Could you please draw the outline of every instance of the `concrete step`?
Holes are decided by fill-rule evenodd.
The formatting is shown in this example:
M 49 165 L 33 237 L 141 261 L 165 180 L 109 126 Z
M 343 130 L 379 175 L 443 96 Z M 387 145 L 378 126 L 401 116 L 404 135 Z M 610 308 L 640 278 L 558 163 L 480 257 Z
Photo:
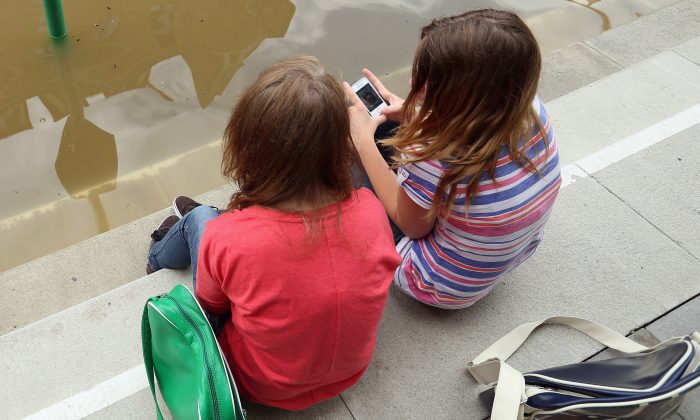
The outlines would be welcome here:
M 675 48 L 622 71 L 620 66 L 591 46 L 600 44 L 593 40 L 576 44 L 547 56 L 540 89 L 553 117 L 564 164 L 572 163 L 589 154 L 601 150 L 625 137 L 672 116 L 698 102 L 700 77 L 697 72 L 698 48 L 700 30 L 697 23 L 691 22 L 677 34 L 668 36 L 662 45 Z M 139 278 L 142 274 L 148 242 L 147 233 L 153 230 L 170 211 L 164 210 L 62 250 L 0 274 L 0 334 L 6 333 Z M 640 32 L 646 26 L 652 34 L 676 27 L 671 17 L 678 15 L 686 17 L 700 13 L 700 4 L 693 0 L 686 0 L 657 12 L 665 18 L 657 18 L 655 14 L 638 19 L 645 24 L 633 22 L 603 34 L 609 42 L 617 32 L 624 38 Z M 223 207 L 233 188 L 225 186 L 197 198 L 204 202 Z M 617 117 L 603 124 L 597 122 L 611 114 Z M 16 302 L 25 302 L 30 295 L 32 305 L 17 305 Z M 574 95 L 561 95 L 578 89 L 582 91 Z M 389 82 L 398 77 L 390 75 Z
M 479 389 L 463 372 L 469 360 L 502 335 L 520 323 L 564 313 L 596 320 L 626 334 L 700 293 L 700 256 L 687 251 L 692 247 L 646 220 L 642 208 L 633 208 L 618 197 L 625 191 L 590 177 L 565 186 L 547 230 L 547 239 L 532 259 L 517 270 L 486 299 L 466 311 L 445 312 L 419 304 L 392 287 L 373 362 L 360 383 L 338 397 L 314 408 L 312 412 L 286 413 L 249 405 L 252 418 L 463 418 L 482 418 L 488 412 L 476 402 Z M 139 322 L 145 300 L 150 296 L 169 290 L 175 283 L 190 283 L 189 271 L 162 270 L 0 337 L 0 366 L 6 379 L 0 382 L 0 410 L 6 418 L 78 418 L 91 415 L 95 418 L 146 418 L 154 415 L 141 360 Z M 565 328 L 545 327 L 511 361 L 524 371 L 583 360 L 602 347 Z M 644 151 L 593 174 L 604 180 L 619 174 L 619 178 L 634 179 L 640 161 L 655 171 L 667 166 L 669 159 L 691 160 L 700 150 L 696 141 L 690 149 L 687 142 L 700 135 L 700 123 Z M 680 332 L 670 315 L 666 323 L 647 327 L 655 334 L 677 334 L 700 328 L 693 309 L 678 316 L 687 321 Z M 697 175 L 698 167 L 678 168 L 689 176 Z M 696 188 L 690 182 L 678 194 L 688 194 Z M 682 207 L 700 204 L 693 196 Z M 421 390 L 422 399 L 415 398 L 415 390 Z M 652 178 L 648 183 L 664 182 Z
M 656 55 L 581 87 L 573 82 L 571 92 L 548 102 L 568 179 L 539 252 L 486 299 L 468 311 L 446 312 L 427 308 L 392 290 L 373 363 L 358 386 L 307 413 L 292 414 L 251 406 L 255 418 L 275 417 L 360 418 L 449 418 L 485 415 L 486 411 L 476 404 L 476 386 L 462 374 L 468 360 L 517 324 L 564 312 L 597 320 L 623 333 L 637 328 L 700 292 L 700 241 L 690 233 L 700 228 L 696 211 L 700 206 L 692 179 L 700 177 L 694 164 L 700 152 L 693 140 L 700 136 L 700 34 Z M 153 416 L 141 365 L 139 327 L 141 308 L 147 297 L 169 290 L 176 283 L 190 284 L 189 271 L 164 271 L 142 278 L 149 232 L 169 213 L 165 210 L 0 275 L 0 351 L 0 363 L 5 379 L 0 384 L 4 396 L 0 409 L 9 419 L 27 416 L 73 418 L 85 416 L 137 418 Z M 513 359 L 514 364 L 525 370 L 582 360 L 600 347 L 565 330 L 548 328 Z M 198 199 L 222 207 L 232 190 L 224 186 Z M 669 161 L 687 164 L 669 173 Z M 668 211 L 680 211 L 684 218 L 667 218 Z M 42 396 L 26 400 L 38 389 L 44 390 Z M 583 56 L 597 53 L 575 46 Z M 413 398 L 417 389 L 423 390 L 426 398 Z M 696 3 L 680 2 L 695 11 Z M 646 195 L 637 194 L 641 184 Z
M 485 300 L 467 311 L 443 312 L 415 303 L 394 290 L 390 297 L 374 361 L 363 380 L 346 394 L 313 409 L 320 419 L 346 416 L 348 408 L 356 418 L 413 418 L 440 412 L 439 418 L 453 418 L 466 408 L 482 416 L 484 409 L 476 404 L 476 388 L 461 373 L 467 361 L 499 336 L 520 323 L 564 312 L 601 321 L 622 332 L 633 330 L 700 292 L 700 238 L 683 232 L 697 230 L 697 218 L 670 219 L 664 223 L 655 219 L 666 204 L 634 196 L 642 167 L 649 176 L 647 189 L 649 195 L 662 194 L 668 184 L 675 185 L 665 202 L 674 203 L 679 214 L 700 207 L 693 182 L 675 183 L 676 179 L 697 179 L 700 175 L 692 157 L 700 156 L 700 144 L 691 140 L 700 136 L 700 121 L 640 153 L 597 170 L 579 162 L 591 176 L 564 187 L 549 227 L 546 240 L 537 254 Z M 143 278 L 0 337 L 0 367 L 7 375 L 0 388 L 6 397 L 0 408 L 11 419 L 34 413 L 41 418 L 124 415 L 137 412 L 149 417 L 152 411 L 141 364 L 139 327 L 141 308 L 147 297 L 170 289 L 176 283 L 190 284 L 189 271 L 163 271 Z M 513 359 L 515 365 L 525 370 L 584 359 L 600 347 L 566 330 L 549 328 Z M 429 389 L 430 403 L 415 401 L 409 397 L 413 389 Z M 21 405 L 15 403 L 34 389 L 48 389 L 41 397 Z M 257 419 L 282 415 L 276 411 L 252 406 Z M 562 346 L 544 353 L 536 349 L 552 349 L 551 342 L 559 342 Z M 569 341 L 565 344 L 554 335 L 565 336 Z M 306 412 L 295 415 L 306 419 Z
M 486 413 L 476 402 L 477 387 L 465 375 L 463 370 L 470 359 L 516 325 L 524 322 L 564 313 L 599 321 L 620 332 L 628 332 L 641 326 L 700 292 L 700 259 L 678 243 L 679 238 L 659 229 L 618 196 L 618 189 L 602 186 L 596 177 L 622 171 L 620 177 L 642 189 L 654 184 L 669 185 L 672 179 L 640 178 L 636 165 L 627 166 L 635 155 L 565 187 L 561 192 L 543 243 L 532 259 L 520 267 L 486 299 L 466 311 L 447 313 L 422 306 L 395 292 L 387 307 L 373 362 L 360 383 L 342 396 L 355 418 L 466 418 L 478 418 Z M 596 352 L 591 342 L 570 331 L 551 326 L 536 335 L 511 361 L 514 366 L 525 371 L 560 365 L 583 359 Z M 661 170 L 673 159 L 697 156 L 698 147 L 684 151 L 688 142 L 700 135 L 700 125 L 696 125 L 648 149 L 656 153 L 656 158 L 643 160 L 646 166 Z M 686 182 L 673 197 L 692 195 L 692 182 Z M 682 211 L 700 204 L 696 197 L 692 203 L 682 203 Z M 690 320 L 696 331 L 700 326 L 700 319 Z M 676 224 L 688 225 L 688 221 L 675 220 Z M 421 398 L 415 398 L 416 390 L 420 390 Z
M 147 298 L 170 289 L 179 283 L 188 283 L 190 273 L 183 271 L 159 272 L 108 292 L 0 337 L 0 367 L 3 373 L 0 390 L 9 397 L 2 401 L 0 410 L 5 418 L 20 418 L 25 417 L 132 369 L 142 363 L 140 343 L 140 314 Z M 101 392 L 88 401 L 82 401 L 79 406 L 67 404 L 52 412 L 52 416 L 38 415 L 44 418 L 76 418 L 72 409 L 79 408 L 85 410 L 86 405 L 118 401 L 147 385 L 144 369 L 126 375 L 125 379 L 138 378 L 137 385 L 117 385 L 126 381 L 113 381 L 107 392 Z
M 628 67 L 641 62 L 661 52 L 672 49 L 690 40 L 700 36 L 700 2 L 693 0 L 685 0 L 673 4 L 654 13 L 639 18 L 627 24 L 615 28 L 585 42 L 588 45 L 605 55 L 616 63 L 624 67 Z
M 673 51 L 666 51 L 638 64 L 622 70 L 607 77 L 573 92 L 551 101 L 547 105 L 553 120 L 552 124 L 559 144 L 563 164 L 572 163 L 606 148 L 615 143 L 691 109 L 700 102 L 700 67 L 695 63 Z
M 191 270 L 163 270 L 120 287 L 0 337 L 0 369 L 3 373 L 0 390 L 6 396 L 0 403 L 0 410 L 5 418 L 67 419 L 89 416 L 96 418 L 148 418 L 154 416 L 154 408 L 143 365 L 140 331 L 141 314 L 147 298 L 169 290 L 177 284 L 191 284 Z M 341 418 L 346 413 L 348 420 L 352 418 L 340 399 L 336 398 L 295 418 Z M 269 416 L 280 417 L 281 411 L 258 406 L 248 403 L 245 408 L 255 418 Z
M 166 209 L 67 248 L 0 274 L 0 335 L 11 331 L 138 279 L 144 275 L 150 234 L 172 211 Z M 231 186 L 225 186 L 196 198 L 201 201 L 224 208 L 233 190 Z
M 700 327 L 700 295 L 685 303 L 673 311 L 663 316 L 631 335 L 630 338 L 644 345 L 653 346 L 672 338 L 687 335 L 691 332 L 698 331 Z M 700 388 L 697 388 L 688 394 L 678 412 L 678 419 L 685 420 L 696 419 L 700 419 Z M 609 348 L 592 358 L 592 360 L 603 360 L 622 355 L 621 353 L 610 349 Z
M 543 59 L 543 69 L 540 84 L 540 96 L 547 102 L 605 77 L 622 69 L 639 63 L 664 51 L 674 50 L 687 57 L 694 56 L 697 64 L 698 44 L 691 45 L 686 43 L 700 36 L 700 3 L 695 0 L 680 1 L 649 15 L 643 16 L 629 23 L 612 29 L 594 38 L 573 44 L 550 54 Z M 685 47 L 678 47 L 685 43 Z

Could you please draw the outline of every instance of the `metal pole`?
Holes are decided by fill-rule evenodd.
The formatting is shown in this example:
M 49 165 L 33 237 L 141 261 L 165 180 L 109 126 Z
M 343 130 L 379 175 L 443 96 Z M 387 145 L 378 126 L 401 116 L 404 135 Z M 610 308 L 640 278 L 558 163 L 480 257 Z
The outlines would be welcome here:
M 43 0 L 48 27 L 48 31 L 51 38 L 60 38 L 65 36 L 67 32 L 63 12 L 61 0 Z

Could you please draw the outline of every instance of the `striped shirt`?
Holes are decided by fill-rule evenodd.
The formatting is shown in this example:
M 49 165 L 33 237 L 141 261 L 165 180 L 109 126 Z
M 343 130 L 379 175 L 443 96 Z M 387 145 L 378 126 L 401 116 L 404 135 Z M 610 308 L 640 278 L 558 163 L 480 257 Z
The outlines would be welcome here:
M 544 139 L 538 128 L 533 129 L 525 147 L 527 157 L 538 167 L 539 175 L 529 171 L 511 159 L 506 147 L 500 153 L 495 172 L 495 182 L 486 171 L 480 175 L 477 191 L 470 199 L 470 206 L 466 207 L 466 180 L 459 183 L 454 207 L 446 217 L 439 214 L 434 228 L 427 236 L 414 240 L 406 237 L 396 246 L 403 260 L 395 272 L 394 281 L 404 292 L 427 304 L 443 308 L 456 309 L 468 307 L 484 296 L 503 279 L 505 275 L 532 255 L 542 239 L 544 226 L 549 217 L 561 183 L 558 153 L 548 114 L 540 100 L 536 99 L 534 105 L 547 135 Z M 430 209 L 440 179 L 446 166 L 436 159 L 404 165 L 399 171 L 399 182 L 406 194 L 423 209 Z

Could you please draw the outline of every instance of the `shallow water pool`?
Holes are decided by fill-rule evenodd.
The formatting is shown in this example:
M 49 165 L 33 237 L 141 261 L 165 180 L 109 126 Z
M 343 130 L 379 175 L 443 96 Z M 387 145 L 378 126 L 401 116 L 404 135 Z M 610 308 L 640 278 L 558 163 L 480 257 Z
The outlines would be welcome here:
M 0 53 L 0 212 L 0 272 L 167 207 L 175 195 L 198 195 L 226 183 L 219 173 L 221 133 L 237 95 L 269 62 L 296 53 L 316 55 L 337 75 L 350 82 L 360 76 L 361 67 L 369 67 L 384 78 L 389 87 L 402 95 L 407 89 L 408 69 L 421 26 L 434 17 L 485 7 L 504 8 L 517 11 L 533 29 L 545 54 L 584 39 L 675 2 L 671 0 L 601 0 L 593 1 L 535 0 L 431 0 L 372 1 L 362 0 L 188 0 L 63 0 L 69 35 L 59 43 L 49 39 L 41 0 L 0 0 Z

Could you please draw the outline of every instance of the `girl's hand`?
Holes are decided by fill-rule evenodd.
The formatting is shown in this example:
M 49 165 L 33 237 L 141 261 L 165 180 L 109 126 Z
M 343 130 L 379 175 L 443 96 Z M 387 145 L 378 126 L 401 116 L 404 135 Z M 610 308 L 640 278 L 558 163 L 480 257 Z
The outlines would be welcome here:
M 350 118 L 352 140 L 359 154 L 364 150 L 371 150 L 367 147 L 375 147 L 374 135 L 378 126 L 387 120 L 386 116 L 382 115 L 375 117 L 371 117 L 365 106 L 347 82 L 342 82 L 349 101 L 349 105 L 348 110 Z
M 401 122 L 401 112 L 404 101 L 405 100 L 390 92 L 374 74 L 369 69 L 363 69 L 363 73 L 376 88 L 381 96 L 388 102 L 388 106 L 381 111 L 382 114 L 386 116 L 389 121 Z

